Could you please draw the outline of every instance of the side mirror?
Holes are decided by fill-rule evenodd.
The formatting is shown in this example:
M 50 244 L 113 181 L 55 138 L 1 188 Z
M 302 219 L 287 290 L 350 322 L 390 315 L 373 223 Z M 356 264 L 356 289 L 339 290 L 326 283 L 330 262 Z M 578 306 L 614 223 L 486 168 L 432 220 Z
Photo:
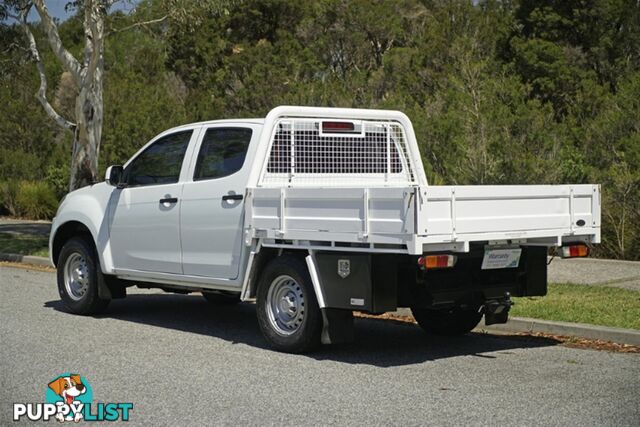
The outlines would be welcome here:
M 123 173 L 123 167 L 119 165 L 110 166 L 106 169 L 105 180 L 108 185 L 114 186 L 118 186 L 121 182 L 122 177 Z

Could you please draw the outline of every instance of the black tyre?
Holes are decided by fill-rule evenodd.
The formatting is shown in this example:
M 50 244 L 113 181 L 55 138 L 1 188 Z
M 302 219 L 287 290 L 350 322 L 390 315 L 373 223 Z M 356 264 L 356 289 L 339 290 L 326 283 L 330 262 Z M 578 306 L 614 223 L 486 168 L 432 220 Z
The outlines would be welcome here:
M 213 305 L 231 305 L 236 304 L 240 302 L 240 295 L 239 293 L 220 291 L 212 291 L 210 292 L 202 292 L 204 299 L 209 303 Z
M 412 312 L 414 317 L 418 323 L 427 333 L 446 336 L 454 336 L 466 334 L 475 328 L 481 320 L 482 316 L 477 310 L 456 308 L 448 310 L 438 310 L 419 308 L 412 308 Z
M 260 328 L 263 334 L 271 346 L 280 351 L 292 353 L 300 353 L 309 351 L 319 346 L 322 327 L 322 317 L 306 264 L 301 260 L 292 256 L 285 255 L 272 260 L 263 271 L 257 292 L 257 315 Z
M 65 243 L 60 252 L 57 264 L 57 281 L 59 294 L 66 308 L 73 313 L 83 315 L 89 315 L 101 312 L 106 308 L 111 300 L 99 298 L 98 285 L 103 284 L 104 278 L 100 269 L 99 261 L 92 243 L 82 237 L 74 237 Z

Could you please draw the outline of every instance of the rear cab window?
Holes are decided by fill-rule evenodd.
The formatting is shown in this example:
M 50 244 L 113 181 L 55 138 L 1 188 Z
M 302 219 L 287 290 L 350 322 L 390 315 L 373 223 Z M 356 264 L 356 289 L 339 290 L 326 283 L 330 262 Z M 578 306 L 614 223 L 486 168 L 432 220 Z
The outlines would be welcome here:
M 252 136 L 253 130 L 247 127 L 218 127 L 207 129 L 202 141 L 198 155 L 194 172 L 193 180 L 196 181 L 220 178 L 234 174 L 242 168 Z

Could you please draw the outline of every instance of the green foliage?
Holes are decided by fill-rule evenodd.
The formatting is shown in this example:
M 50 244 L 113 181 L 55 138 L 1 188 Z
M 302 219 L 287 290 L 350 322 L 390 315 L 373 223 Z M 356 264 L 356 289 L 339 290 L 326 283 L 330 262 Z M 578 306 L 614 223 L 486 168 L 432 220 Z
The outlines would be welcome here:
M 48 183 L 40 181 L 24 181 L 19 183 L 15 201 L 17 207 L 18 215 L 34 219 L 50 219 L 54 216 L 58 206 L 58 202 L 51 187 Z
M 0 250 L 4 253 L 39 256 L 48 257 L 48 237 L 5 233 L 0 232 Z
M 50 164 L 46 170 L 45 181 L 51 188 L 54 192 L 56 199 L 60 200 L 67 192 L 69 187 L 69 179 L 70 171 L 68 165 L 64 164 Z
M 18 181 L 12 180 L 0 182 L 0 211 L 4 211 L 12 216 L 17 216 L 19 211 L 16 199 L 17 197 L 19 186 Z
M 25 179 L 39 177 L 43 161 L 43 159 L 36 153 L 29 152 L 15 149 L 0 147 L 0 177 L 18 179 Z
M 640 329 L 640 292 L 612 287 L 569 284 L 550 284 L 548 294 L 544 297 L 530 297 L 514 298 L 515 304 L 511 310 L 511 315 L 515 316 L 558 321 L 584 323 L 631 329 Z
M 598 114 L 584 129 L 580 136 L 583 138 L 585 162 L 590 168 L 589 178 L 602 184 L 603 222 L 603 245 L 599 249 L 602 253 L 628 259 L 640 259 L 640 124 L 637 119 L 640 108 L 640 72 L 636 71 L 620 81 L 617 92 L 605 98 Z
M 400 109 L 408 114 L 414 125 L 430 184 L 513 184 L 602 183 L 603 243 L 597 250 L 600 256 L 640 259 L 640 127 L 640 7 L 635 0 L 455 0 L 446 2 L 427 0 L 331 0 L 309 1 L 289 0 L 207 1 L 142 0 L 130 16 L 119 12 L 109 15 L 107 28 L 116 30 L 166 15 L 160 23 L 111 32 L 107 39 L 105 59 L 104 125 L 99 163 L 102 171 L 110 164 L 122 164 L 154 135 L 172 126 L 193 121 L 235 117 L 260 117 L 279 104 Z M 23 48 L 23 34 L 11 25 L 0 26 L 0 180 L 41 180 L 49 185 L 58 199 L 66 190 L 70 135 L 54 127 L 34 97 L 40 81 Z M 74 88 L 69 86 L 38 25 L 33 26 L 49 77 L 48 97 L 56 108 L 68 116 L 75 110 Z M 59 26 L 62 39 L 72 53 L 78 54 L 83 50 L 82 16 L 73 17 Z

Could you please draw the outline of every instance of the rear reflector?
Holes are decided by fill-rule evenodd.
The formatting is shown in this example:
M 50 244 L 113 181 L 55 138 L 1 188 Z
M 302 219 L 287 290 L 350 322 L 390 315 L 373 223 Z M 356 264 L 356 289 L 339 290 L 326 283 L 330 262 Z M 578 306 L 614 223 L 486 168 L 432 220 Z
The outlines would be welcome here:
M 453 255 L 429 255 L 427 256 L 423 256 L 418 259 L 419 266 L 423 269 L 428 269 L 449 268 L 454 266 L 456 262 L 457 257 Z
M 355 126 L 353 122 L 322 122 L 322 131 L 328 133 L 347 133 L 355 131 Z
M 585 257 L 589 255 L 589 248 L 585 245 L 580 244 L 578 245 L 563 246 L 561 249 L 561 254 L 562 258 Z

